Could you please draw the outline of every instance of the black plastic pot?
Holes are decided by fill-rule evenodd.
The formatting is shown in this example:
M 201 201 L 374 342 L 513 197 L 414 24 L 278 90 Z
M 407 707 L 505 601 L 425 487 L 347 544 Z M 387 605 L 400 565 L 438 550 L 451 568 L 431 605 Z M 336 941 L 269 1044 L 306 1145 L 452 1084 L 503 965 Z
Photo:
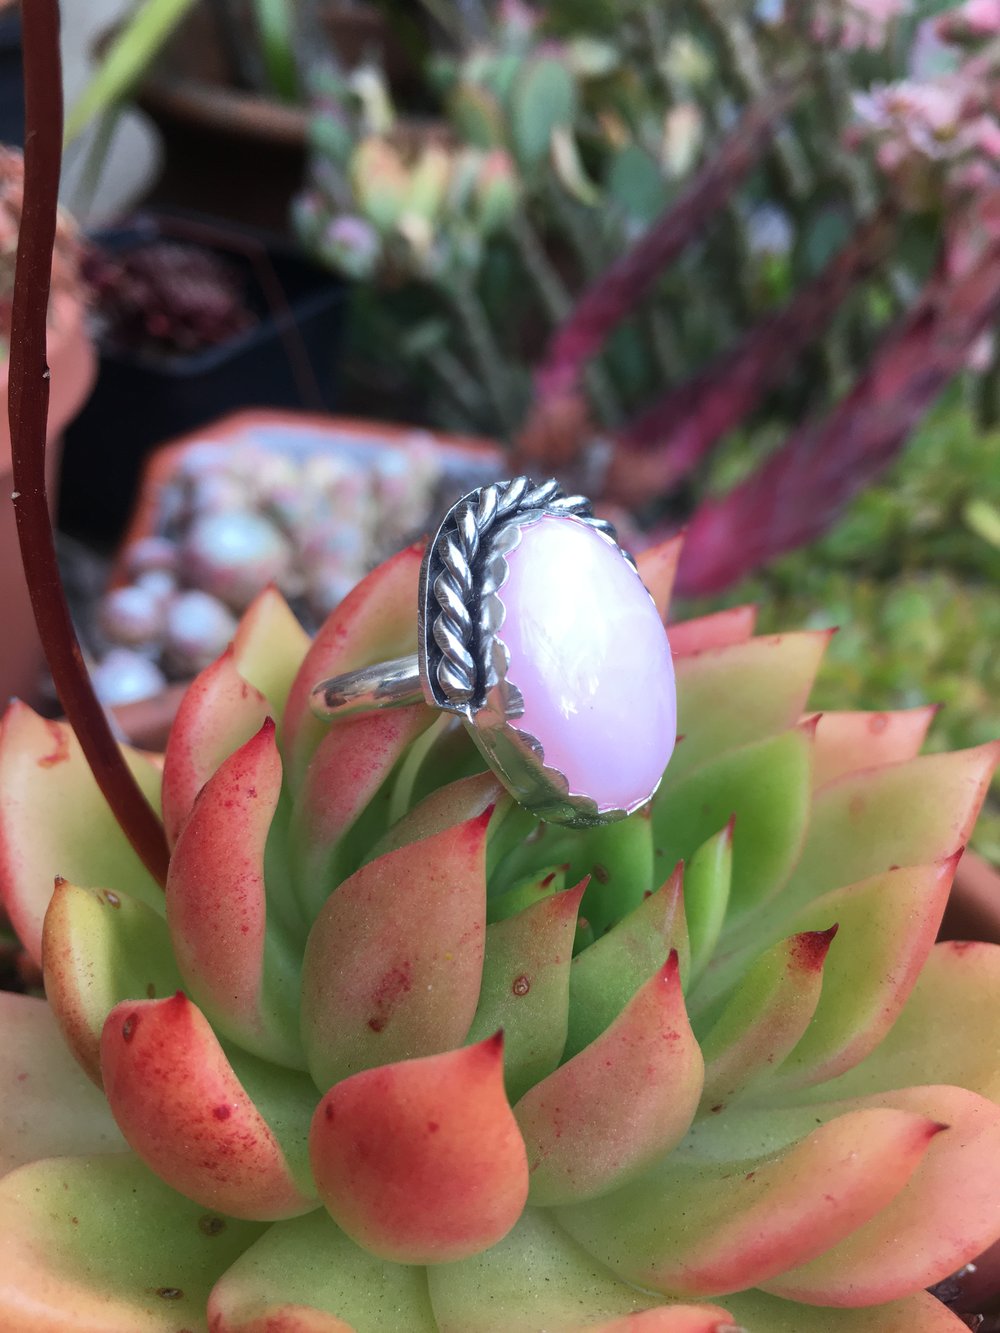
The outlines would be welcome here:
M 66 532 L 111 548 L 123 533 L 136 493 L 142 462 L 153 446 L 194 430 L 228 412 L 247 407 L 298 408 L 328 412 L 336 409 L 338 353 L 345 306 L 345 284 L 292 251 L 247 232 L 221 232 L 216 226 L 148 216 L 93 238 L 107 250 L 116 254 L 164 237 L 208 246 L 246 274 L 246 300 L 260 321 L 246 332 L 217 347 L 191 355 L 165 356 L 136 353 L 99 341 L 100 369 L 94 394 L 66 434 L 60 492 L 59 525 Z
M 21 40 L 21 19 L 19 9 L 14 7 L 0 14 L 0 143 L 22 147 L 24 140 L 24 93 Z

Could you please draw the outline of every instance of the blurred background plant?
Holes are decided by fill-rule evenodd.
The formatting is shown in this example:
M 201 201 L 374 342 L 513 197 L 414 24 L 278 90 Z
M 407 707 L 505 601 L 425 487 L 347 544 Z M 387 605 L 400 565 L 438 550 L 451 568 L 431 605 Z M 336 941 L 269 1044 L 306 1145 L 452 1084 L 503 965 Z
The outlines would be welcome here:
M 686 226 L 622 309 L 604 347 L 588 346 L 585 400 L 588 426 L 637 444 L 634 414 L 669 387 L 683 383 L 819 275 L 839 253 L 842 264 L 801 325 L 796 372 L 770 376 L 756 406 L 772 420 L 793 421 L 843 392 L 889 322 L 907 308 L 938 262 L 942 226 L 954 227 L 970 197 L 995 182 L 1000 130 L 990 100 L 1000 16 L 963 5 L 935 24 L 901 3 L 836 2 L 804 8 L 768 3 L 743 16 L 719 0 L 698 0 L 663 11 L 640 0 L 555 0 L 543 9 L 507 0 L 473 23 L 454 7 L 451 28 L 458 53 L 435 55 L 426 69 L 447 118 L 430 129 L 395 108 L 387 79 L 373 63 L 346 72 L 331 63 L 314 65 L 313 186 L 297 203 L 298 228 L 309 247 L 343 274 L 372 283 L 379 299 L 365 308 L 373 345 L 398 375 L 417 375 L 433 386 L 428 409 L 436 423 L 517 435 L 534 407 L 534 423 L 552 424 L 551 401 L 564 395 L 575 371 L 565 330 L 582 295 L 615 261 L 686 208 Z M 718 147 L 747 107 L 754 132 L 727 155 Z M 545 446 L 557 457 L 582 449 L 582 425 L 560 421 L 572 438 Z M 698 190 L 706 165 L 717 168 L 711 191 Z M 767 90 L 792 85 L 788 95 L 768 98 Z

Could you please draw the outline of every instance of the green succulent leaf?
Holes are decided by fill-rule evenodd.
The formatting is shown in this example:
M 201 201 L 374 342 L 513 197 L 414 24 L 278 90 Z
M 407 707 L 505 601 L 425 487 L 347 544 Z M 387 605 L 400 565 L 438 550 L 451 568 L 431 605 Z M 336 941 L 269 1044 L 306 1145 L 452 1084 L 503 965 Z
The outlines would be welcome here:
M 819 719 L 815 735 L 814 783 L 817 789 L 840 778 L 860 770 L 908 761 L 917 758 L 938 708 L 932 705 L 891 712 L 824 712 Z
M 502 831 L 509 819 L 515 839 L 527 821 L 523 818 L 524 812 L 514 805 L 492 772 L 483 772 L 451 782 L 432 791 L 390 829 L 375 846 L 368 862 L 393 851 L 399 850 L 492 812 L 488 828 L 487 864 L 496 844 L 498 826 Z
M 533 1203 L 549 1205 L 596 1197 L 635 1177 L 677 1143 L 691 1123 L 701 1093 L 704 1065 L 685 1012 L 677 952 L 672 950 L 664 966 L 639 989 L 610 1026 L 588 1046 L 531 1089 L 514 1107 L 527 1146 Z
M 581 914 L 589 922 L 598 938 L 626 913 L 640 904 L 656 883 L 659 870 L 655 862 L 652 824 L 647 810 L 617 823 L 591 829 L 575 834 L 562 834 L 562 851 L 569 866 L 567 874 L 570 883 L 588 877 L 589 881 L 581 907 Z M 559 855 L 560 834 L 546 842 L 546 855 Z
M 233 661 L 240 676 L 267 698 L 280 735 L 281 726 L 290 689 L 310 647 L 310 639 L 282 596 L 273 588 L 267 588 L 258 595 L 241 619 L 232 643 Z
M 647 896 L 631 913 L 574 958 L 569 977 L 570 1011 L 565 1053 L 567 1059 L 579 1053 L 609 1027 L 640 988 L 660 969 L 672 949 L 678 952 L 682 977 L 685 973 L 688 951 L 684 913 L 683 874 L 679 866 L 658 891 Z
M 685 736 L 672 759 L 664 779 L 668 788 L 715 756 L 785 730 L 795 724 L 803 713 L 830 636 L 826 630 L 749 639 L 745 642 L 705 650 L 677 661 L 678 729 Z
M 725 1298 L 733 1319 L 750 1329 L 760 1329 L 772 1333 L 960 1333 L 964 1325 L 934 1296 L 922 1292 L 902 1300 L 866 1309 L 834 1309 L 827 1307 L 814 1307 L 779 1299 L 761 1292 L 745 1292 Z
M 231 645 L 217 661 L 200 673 L 185 692 L 169 737 L 164 760 L 163 781 L 163 804 L 165 832 L 172 847 L 202 788 L 224 761 L 258 732 L 269 714 L 269 705 L 263 694 L 250 685 L 237 671 Z
M 966 844 L 1000 756 L 1000 742 L 946 754 L 934 754 L 841 777 L 817 793 L 807 836 L 794 874 L 773 907 L 786 921 L 790 913 L 833 888 L 857 882 L 894 865 L 924 865 L 948 857 Z
M 432 1304 L 440 1333 L 495 1333 L 495 1329 L 544 1328 L 555 1333 L 575 1333 L 583 1322 L 648 1309 L 656 1304 L 655 1299 L 616 1279 L 611 1272 L 582 1250 L 546 1213 L 529 1207 L 506 1238 L 488 1250 L 460 1262 L 429 1269 L 428 1278 Z
M 917 979 L 936 938 L 953 879 L 956 857 L 937 865 L 896 869 L 849 887 L 826 894 L 793 919 L 795 928 L 818 929 L 822 921 L 838 921 L 840 929 L 824 968 L 822 992 L 810 1027 L 776 1076 L 776 1086 L 785 1089 L 830 1080 L 869 1054 L 889 1031 Z
M 66 1046 L 46 1001 L 0 990 L 0 1020 L 5 1039 L 0 1047 L 0 1080 L 4 1089 L 4 1115 L 0 1123 L 0 1176 L 39 1157 L 121 1151 L 126 1147 L 103 1096 L 88 1080 Z
M 413 1333 L 437 1333 L 423 1269 L 381 1260 L 351 1241 L 323 1210 L 269 1228 L 216 1283 L 208 1300 L 208 1314 L 211 1328 L 219 1321 L 223 1330 L 236 1330 L 287 1305 L 330 1313 L 360 1333 L 373 1333 L 394 1327 Z
M 921 1117 L 941 1129 L 904 1188 L 885 1207 L 814 1258 L 759 1283 L 774 1294 L 815 1304 L 876 1304 L 908 1295 L 925 1283 L 941 1281 L 963 1264 L 965 1254 L 977 1255 L 995 1240 L 1000 1220 L 1000 1106 L 964 1089 L 941 1086 L 920 1086 L 866 1098 L 861 1106 Z M 844 1103 L 826 1103 L 797 1111 L 804 1121 L 812 1114 L 842 1115 Z M 934 1216 L 934 1229 L 927 1229 L 924 1218 Z
M 747 917 L 778 892 L 797 862 L 809 819 L 812 739 L 810 732 L 796 728 L 714 759 L 654 797 L 652 824 L 656 855 L 669 864 L 689 857 L 735 815 L 732 876 L 727 931 L 740 927 Z
M 554 130 L 572 126 L 577 113 L 578 94 L 573 77 L 564 63 L 555 58 L 539 57 L 527 62 L 521 67 L 511 93 L 511 131 L 516 152 L 521 162 L 529 168 L 536 165 L 548 154 Z
M 307 1078 L 245 1056 L 241 1071 L 252 1080 L 247 1087 L 228 1058 L 204 1015 L 181 992 L 167 1000 L 127 1001 L 113 1009 L 105 1022 L 101 1045 L 101 1071 L 108 1102 L 128 1142 L 139 1157 L 175 1189 L 209 1208 L 251 1220 L 269 1220 L 297 1215 L 318 1206 L 306 1161 L 307 1134 L 317 1094 Z M 255 1103 L 253 1081 L 270 1091 L 284 1143 Z
M 297 786 L 316 748 L 329 733 L 329 725 L 311 714 L 310 697 L 314 686 L 321 680 L 415 652 L 418 578 L 423 552 L 422 546 L 410 546 L 376 569 L 354 588 L 324 623 L 305 656 L 290 687 L 284 714 L 283 746 L 288 764 L 288 776 L 293 788 Z M 243 675 L 243 668 L 238 654 L 237 661 Z
M 378 1256 L 408 1264 L 441 1264 L 463 1259 L 496 1243 L 513 1227 L 523 1211 L 528 1191 L 528 1169 L 524 1143 L 503 1089 L 503 1034 L 497 1033 L 476 1045 L 361 1071 L 331 1087 L 315 1111 L 310 1132 L 310 1155 L 316 1183 L 326 1208 L 347 1234 Z
M 25 705 L 15 700 L 6 711 L 0 730 L 0 789 L 5 795 L 0 807 L 0 893 L 4 907 L 24 946 L 35 961 L 41 963 L 42 928 L 54 881 L 58 875 L 77 884 L 125 891 L 160 913 L 164 910 L 163 894 L 127 841 L 102 796 L 73 733 L 65 723 L 42 719 Z M 160 771 L 147 755 L 125 748 L 125 757 L 144 794 L 156 808 L 159 803 Z
M 367 811 L 364 846 L 370 846 L 388 824 L 391 789 L 387 785 L 391 772 L 409 746 L 436 720 L 434 712 L 422 704 L 410 707 L 376 712 L 343 721 L 331 728 L 316 749 L 306 771 L 292 811 L 290 845 L 295 858 L 299 892 L 310 920 L 314 919 L 334 886 L 358 866 L 350 864 L 350 849 L 345 846 L 348 836 Z
M 45 920 L 43 939 L 46 996 L 67 1044 L 93 1081 L 100 1086 L 100 1037 L 107 1014 L 119 1001 L 170 995 L 180 988 L 181 980 L 171 948 L 170 935 L 162 916 L 129 895 L 109 890 L 84 889 L 61 880 L 56 884 Z
M 265 851 L 282 790 L 282 767 L 276 746 L 274 725 L 269 719 L 254 737 L 229 757 L 208 781 L 181 832 L 171 858 L 167 886 L 167 918 L 178 966 L 194 998 L 226 1036 L 263 1057 L 294 1068 L 306 1067 L 297 1032 L 301 961 L 298 944 L 268 923 Z
M 564 864 L 547 866 L 527 876 L 514 886 L 488 898 L 487 917 L 489 923 L 494 924 L 514 917 L 536 904 L 565 890 L 568 865 Z
M 941 1126 L 935 1118 L 903 1110 L 869 1109 L 846 1113 L 826 1124 L 811 1118 L 812 1132 L 797 1120 L 785 1143 L 777 1130 L 765 1141 L 756 1120 L 736 1110 L 701 1120 L 677 1150 L 640 1180 L 604 1198 L 556 1210 L 559 1222 L 592 1254 L 627 1279 L 647 1288 L 681 1295 L 690 1292 L 711 1296 L 759 1285 L 798 1262 L 824 1252 L 886 1206 L 906 1184 Z
M 462 1044 L 474 1018 L 479 995 L 485 943 L 485 847 L 489 813 L 369 862 L 334 891 L 313 926 L 306 948 L 302 990 L 302 1033 L 312 1075 L 320 1089 L 363 1069 L 447 1050 Z
M 725 609 L 692 619 L 668 624 L 668 634 L 675 659 L 692 656 L 698 653 L 747 642 L 753 634 L 757 615 L 757 605 L 750 604 Z
M 715 1113 L 782 1063 L 808 1030 L 820 998 L 821 986 L 825 992 L 824 966 L 837 926 L 824 931 L 801 932 L 775 945 L 750 967 L 728 1004 L 701 1043 L 706 1066 L 702 1104 Z
M 994 1101 L 1000 1101 L 1000 946 L 983 942 L 951 941 L 934 945 L 899 1016 L 872 1054 L 831 1082 L 795 1093 L 797 1102 L 859 1096 L 930 1082 L 967 1088 Z
M 720 832 L 706 841 L 693 855 L 684 875 L 685 913 L 690 945 L 692 983 L 699 977 L 714 951 L 725 922 L 731 887 L 734 820 L 730 821 Z
M 569 1006 L 569 980 L 578 910 L 584 887 L 581 883 L 576 888 L 547 895 L 513 916 L 487 926 L 485 959 L 478 1008 L 466 1040 L 476 1042 L 502 1029 L 504 1035 L 504 1075 L 508 1098 L 512 1103 L 558 1066 L 565 1047 Z
M 666 620 L 683 544 L 683 536 L 677 536 L 648 548 L 636 557 L 636 567 L 659 612 L 662 619 Z
M 34 1162 L 0 1180 L 0 1229 L 5 1236 L 4 1281 L 0 1295 L 0 1324 L 28 1333 L 41 1333 L 47 1329 L 100 1329 L 102 1333 L 176 1333 L 180 1328 L 204 1329 L 204 1310 L 213 1283 L 263 1231 L 260 1224 L 239 1221 L 211 1212 L 173 1192 L 130 1153 L 100 1157 L 68 1157 Z

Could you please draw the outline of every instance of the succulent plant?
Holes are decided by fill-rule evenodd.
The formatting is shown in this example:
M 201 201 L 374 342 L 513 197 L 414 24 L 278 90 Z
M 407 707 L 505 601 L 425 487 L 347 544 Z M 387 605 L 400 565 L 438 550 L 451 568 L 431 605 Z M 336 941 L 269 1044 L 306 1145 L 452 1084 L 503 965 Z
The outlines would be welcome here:
M 128 764 L 162 815 L 171 853 L 164 891 L 127 844 L 67 728 L 14 703 L 0 733 L 0 879 L 4 904 L 28 952 L 43 964 L 47 999 L 3 994 L 0 1220 L 0 1328 L 138 1330 L 510 1333 L 587 1329 L 676 1333 L 941 1333 L 964 1325 L 922 1289 L 969 1261 L 1000 1235 L 1000 1085 L 993 1034 L 1000 1015 L 1000 949 L 933 942 L 953 872 L 1000 753 L 1000 744 L 917 757 L 932 711 L 808 716 L 807 699 L 829 635 L 822 630 L 757 637 L 745 608 L 672 626 L 683 738 L 651 806 L 619 824 L 582 831 L 538 824 L 505 796 L 466 737 L 419 704 L 324 727 L 307 709 L 316 679 L 412 650 L 420 549 L 410 547 L 365 578 L 310 641 L 273 589 L 245 613 L 231 646 L 187 692 L 163 759 L 130 751 Z M 679 554 L 676 541 L 640 556 L 642 575 L 664 611 Z
M 187 680 L 214 660 L 230 641 L 239 616 L 263 587 L 275 583 L 307 628 L 314 630 L 370 567 L 419 532 L 440 490 L 452 484 L 440 446 L 428 433 L 414 429 L 393 443 L 359 449 L 357 440 L 334 431 L 302 439 L 291 426 L 276 433 L 273 426 L 268 439 L 249 433 L 221 441 L 207 438 L 183 450 L 156 490 L 151 535 L 132 543 L 123 550 L 119 570 L 128 581 L 107 591 L 97 606 L 91 645 L 98 659 L 96 680 L 102 700 L 113 705 L 156 692 L 166 677 Z
M 91 288 L 108 343 L 150 356 L 182 356 L 196 354 L 244 334 L 258 322 L 248 302 L 245 278 L 235 266 L 209 250 L 171 241 L 156 240 L 116 255 L 93 244 L 85 258 L 84 275 Z

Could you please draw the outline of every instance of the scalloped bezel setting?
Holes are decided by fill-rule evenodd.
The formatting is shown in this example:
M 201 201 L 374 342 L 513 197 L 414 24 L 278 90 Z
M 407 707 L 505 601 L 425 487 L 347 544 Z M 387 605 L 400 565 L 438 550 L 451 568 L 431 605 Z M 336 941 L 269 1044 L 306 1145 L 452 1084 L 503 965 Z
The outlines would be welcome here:
M 472 491 L 450 509 L 426 551 L 420 577 L 418 635 L 420 676 L 427 703 L 462 718 L 481 752 L 516 800 L 546 821 L 579 826 L 599 825 L 622 819 L 649 802 L 674 747 L 676 710 L 674 678 L 665 629 L 629 555 L 619 545 L 612 525 L 594 516 L 588 499 L 565 495 L 554 479 L 538 485 L 523 477 Z M 650 787 L 636 796 L 632 780 L 628 798 L 609 799 L 608 779 L 602 775 L 600 797 L 585 788 L 594 785 L 583 773 L 567 773 L 547 761 L 543 742 L 520 721 L 527 714 L 540 715 L 518 686 L 518 667 L 501 632 L 510 613 L 501 594 L 511 575 L 510 558 L 521 545 L 527 531 L 545 518 L 569 520 L 575 530 L 589 530 L 600 549 L 592 552 L 598 566 L 620 560 L 629 573 L 624 585 L 618 567 L 609 568 L 612 581 L 631 605 L 631 624 L 638 624 L 648 652 L 633 652 L 630 643 L 615 644 L 613 684 L 604 684 L 603 701 L 619 719 L 633 709 L 652 710 L 656 718 L 650 739 L 644 716 L 632 715 L 635 735 L 641 734 Z M 593 717 L 581 722 L 571 704 L 557 720 L 558 727 L 595 726 Z M 599 715 L 596 724 L 613 751 L 615 722 L 602 725 Z M 584 587 L 589 622 L 602 611 Z M 582 699 L 581 714 L 602 704 L 600 697 Z M 658 697 L 649 699 L 650 667 Z M 586 632 L 574 624 L 572 638 L 578 640 Z M 522 675 L 534 679 L 537 673 L 522 666 Z M 548 545 L 558 535 L 548 524 Z M 579 587 L 564 592 L 581 600 Z

